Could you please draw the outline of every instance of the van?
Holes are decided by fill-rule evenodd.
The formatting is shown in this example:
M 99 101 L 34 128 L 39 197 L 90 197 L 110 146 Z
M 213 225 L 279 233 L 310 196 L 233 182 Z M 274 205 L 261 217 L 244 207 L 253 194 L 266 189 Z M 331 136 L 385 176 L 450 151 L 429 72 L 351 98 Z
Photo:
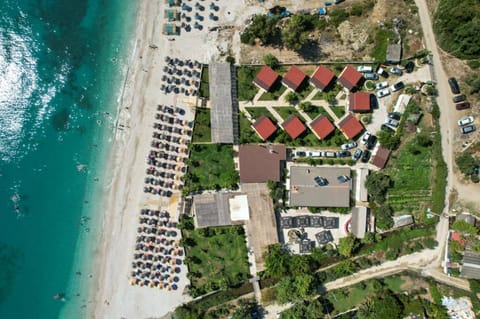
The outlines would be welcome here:
M 324 152 L 324 156 L 328 158 L 334 158 L 336 157 L 336 153 L 334 152 L 326 151 L 328 152 Z

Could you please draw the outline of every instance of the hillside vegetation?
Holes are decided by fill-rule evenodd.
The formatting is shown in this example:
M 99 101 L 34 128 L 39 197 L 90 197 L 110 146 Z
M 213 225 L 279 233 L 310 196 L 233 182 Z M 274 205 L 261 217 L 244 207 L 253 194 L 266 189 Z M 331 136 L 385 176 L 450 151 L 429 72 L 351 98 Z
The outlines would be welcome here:
M 435 14 L 434 27 L 440 45 L 443 49 L 456 56 L 463 59 L 470 59 L 477 58 L 480 54 L 480 41 L 478 41 L 478 35 L 480 32 L 480 2 L 477 0 L 440 0 L 438 9 Z

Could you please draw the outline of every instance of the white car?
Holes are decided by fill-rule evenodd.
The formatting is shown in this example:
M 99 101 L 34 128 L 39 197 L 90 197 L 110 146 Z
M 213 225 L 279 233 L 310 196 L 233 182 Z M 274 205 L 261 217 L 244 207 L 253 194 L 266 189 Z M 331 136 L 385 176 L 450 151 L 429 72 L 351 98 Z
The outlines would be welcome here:
M 322 156 L 322 152 L 318 151 L 309 151 L 308 153 L 307 151 L 307 156 L 310 157 L 320 157 Z
M 390 90 L 387 88 L 385 89 L 380 90 L 377 94 L 377 97 L 380 98 L 390 95 Z
M 458 121 L 458 126 L 464 126 L 470 124 L 474 122 L 474 117 L 472 116 L 467 116 L 469 117 L 465 117 L 459 120 Z
M 366 131 L 363 135 L 361 139 L 361 143 L 365 145 L 369 139 L 371 135 L 372 134 L 368 131 Z
M 368 66 L 362 65 L 357 67 L 357 71 L 360 72 L 364 73 L 367 72 L 372 72 L 373 70 L 372 66 Z
M 341 149 L 344 150 L 348 150 L 353 148 L 357 146 L 357 143 L 354 141 L 352 141 L 352 142 L 341 145 Z
M 388 82 L 386 81 L 382 81 L 384 82 L 377 83 L 375 87 L 377 89 L 375 90 L 380 90 L 388 87 Z

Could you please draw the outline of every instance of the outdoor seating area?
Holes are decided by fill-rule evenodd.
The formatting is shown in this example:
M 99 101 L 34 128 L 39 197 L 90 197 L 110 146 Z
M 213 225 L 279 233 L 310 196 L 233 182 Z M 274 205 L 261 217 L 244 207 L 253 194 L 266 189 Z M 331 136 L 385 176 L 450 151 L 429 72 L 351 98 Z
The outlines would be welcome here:
M 186 60 L 181 60 L 177 58 L 172 58 L 168 56 L 164 59 L 167 64 L 163 69 L 162 82 L 160 90 L 166 94 L 172 93 L 177 94 L 183 94 L 186 96 L 196 96 L 198 88 L 200 84 L 201 69 L 201 65 L 198 61 Z
M 146 171 L 147 175 L 145 181 L 144 192 L 167 197 L 171 197 L 174 190 L 181 190 L 183 187 L 182 175 L 186 172 L 186 164 L 189 154 L 187 145 L 191 139 L 192 129 L 193 123 L 182 119 L 181 115 L 185 113 L 184 108 L 162 105 L 157 105 L 156 121 L 154 125 L 155 130 L 153 134 L 153 139 L 151 143 L 151 149 L 147 157 L 147 163 L 149 166 Z
M 193 23 L 193 28 L 201 31 L 205 26 L 205 20 L 208 14 L 208 19 L 212 21 L 219 21 L 219 13 L 220 7 L 212 1 L 208 6 L 208 9 L 203 3 L 196 2 L 193 6 L 184 2 L 181 8 L 183 12 L 181 16 L 186 21 L 182 25 L 186 32 L 192 32 L 192 21 Z
M 175 24 L 169 23 L 165 23 L 163 26 L 163 34 L 170 36 L 173 35 L 179 35 L 180 33 L 180 29 Z
M 183 262 L 184 251 L 179 245 L 180 232 L 177 228 L 177 223 L 171 219 L 169 213 L 163 210 L 159 210 L 141 209 L 139 219 L 140 224 L 138 228 L 134 257 L 130 279 L 130 284 L 135 285 L 170 290 L 178 290 L 177 283 L 181 280 L 178 275 L 181 271 L 181 266 Z

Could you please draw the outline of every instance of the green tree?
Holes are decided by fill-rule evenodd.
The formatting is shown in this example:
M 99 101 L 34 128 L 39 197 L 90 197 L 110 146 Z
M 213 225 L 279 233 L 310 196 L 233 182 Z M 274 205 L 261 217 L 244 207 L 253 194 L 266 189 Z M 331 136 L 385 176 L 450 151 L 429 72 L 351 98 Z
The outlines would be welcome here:
M 379 319 L 390 318 L 392 319 L 401 318 L 402 306 L 395 296 L 391 294 L 392 293 L 388 291 L 380 296 L 373 297 L 362 304 L 357 313 L 358 319 Z
M 387 175 L 381 172 L 373 172 L 368 175 L 365 182 L 365 186 L 367 189 L 369 195 L 370 195 L 374 202 L 382 203 L 385 201 L 385 197 L 388 189 L 392 186 L 392 182 L 391 178 Z
M 288 302 L 305 300 L 313 296 L 315 292 L 314 288 L 314 280 L 313 276 L 309 275 L 300 275 L 293 277 L 290 276 L 285 277 L 277 284 L 276 288 L 277 300 L 280 304 L 284 304 Z
M 315 111 L 317 107 L 310 102 L 308 101 L 306 101 L 299 104 L 300 109 L 307 113 L 313 112 Z
M 463 220 L 457 220 L 452 224 L 451 228 L 465 234 L 467 234 L 473 237 L 474 235 L 475 237 L 478 233 L 478 229 L 474 226 Z
M 264 255 L 265 266 L 266 270 L 265 271 L 267 275 L 274 277 L 280 277 L 284 276 L 289 275 L 289 264 L 291 259 L 288 251 L 284 249 L 281 244 L 274 244 L 268 246 L 267 250 Z
M 462 173 L 466 175 L 470 175 L 473 173 L 474 165 L 476 164 L 476 160 L 475 159 L 471 154 L 466 152 L 461 152 L 455 159 L 455 161 L 458 167 Z
M 383 130 L 378 133 L 378 140 L 380 144 L 384 147 L 394 150 L 394 149 L 398 148 L 398 147 L 400 143 L 400 136 L 394 133 L 396 132 L 384 131 Z
M 176 308 L 173 315 L 173 319 L 197 319 L 203 317 L 203 315 L 201 311 L 200 310 L 188 305 L 183 305 L 177 308 Z
M 392 227 L 394 224 L 392 216 L 393 212 L 392 208 L 388 205 L 383 205 L 379 207 L 372 211 L 375 216 L 376 226 L 382 230 L 386 230 Z
M 286 102 L 293 105 L 293 104 L 297 103 L 299 99 L 297 94 L 295 92 L 291 91 L 287 93 L 285 97 Z
M 282 31 L 281 36 L 283 44 L 289 49 L 297 51 L 299 50 L 307 43 L 309 32 L 314 27 L 311 22 L 306 16 L 302 14 L 298 14 L 291 17 L 286 24 Z
M 232 314 L 231 318 L 234 319 L 253 319 L 253 317 L 252 313 L 256 307 L 256 303 L 252 300 L 240 299 L 238 303 L 238 309 Z
M 352 235 L 350 233 L 348 236 L 341 238 L 340 237 L 338 249 L 339 253 L 339 254 L 345 257 L 349 258 L 357 247 L 358 245 L 357 239 Z
M 324 313 L 323 311 L 323 307 L 320 301 L 317 299 L 310 302 L 309 301 L 305 301 L 297 303 L 291 308 L 281 313 L 280 319 L 316 319 L 321 318 Z
M 416 143 L 423 147 L 427 147 L 431 146 L 433 142 L 430 136 L 429 132 L 423 131 L 416 135 Z
M 375 234 L 371 232 L 366 232 L 364 238 L 361 239 L 361 242 L 364 244 L 370 244 L 375 242 Z
M 263 57 L 263 60 L 264 64 L 274 69 L 279 66 L 279 61 L 273 54 L 269 53 Z
M 263 45 L 267 45 L 272 43 L 279 33 L 279 29 L 277 25 L 279 19 L 276 17 L 270 17 L 266 15 L 257 15 L 253 17 L 251 25 L 242 33 L 240 38 L 242 43 L 253 45 L 255 44 L 255 39 L 259 38 L 262 44 Z

